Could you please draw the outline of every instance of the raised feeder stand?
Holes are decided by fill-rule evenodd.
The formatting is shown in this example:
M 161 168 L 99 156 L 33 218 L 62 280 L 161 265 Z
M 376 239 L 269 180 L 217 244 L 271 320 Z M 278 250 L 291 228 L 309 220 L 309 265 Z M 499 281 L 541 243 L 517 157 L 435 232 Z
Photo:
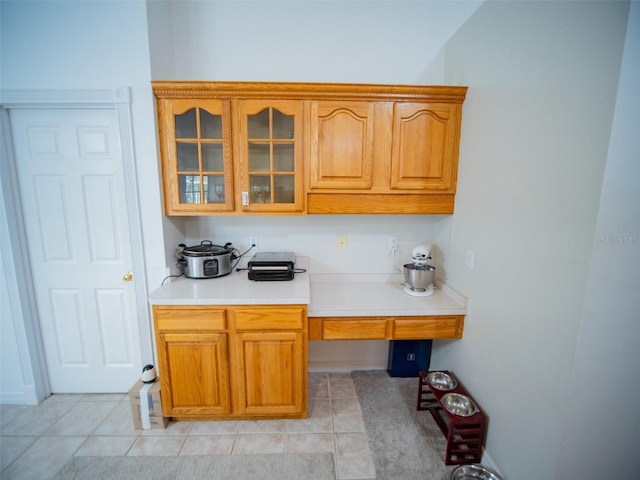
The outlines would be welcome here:
M 419 388 L 417 406 L 417 411 L 428 410 L 447 439 L 445 465 L 480 463 L 482 457 L 486 430 L 486 417 L 476 401 L 471 396 L 451 371 L 421 371 L 419 375 Z

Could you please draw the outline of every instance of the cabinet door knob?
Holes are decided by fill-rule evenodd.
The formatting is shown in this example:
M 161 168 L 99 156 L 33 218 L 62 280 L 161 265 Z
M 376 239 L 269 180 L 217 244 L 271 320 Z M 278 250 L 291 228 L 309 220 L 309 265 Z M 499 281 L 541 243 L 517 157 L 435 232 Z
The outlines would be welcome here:
M 123 281 L 126 282 L 130 282 L 133 280 L 133 276 L 132 272 L 127 272 L 122 278 Z

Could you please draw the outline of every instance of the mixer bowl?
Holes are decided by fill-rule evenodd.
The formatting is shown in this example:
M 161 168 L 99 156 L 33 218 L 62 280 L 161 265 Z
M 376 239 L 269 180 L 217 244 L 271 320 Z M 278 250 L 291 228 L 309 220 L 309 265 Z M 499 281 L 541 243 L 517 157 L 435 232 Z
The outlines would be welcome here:
M 406 283 L 414 290 L 426 290 L 433 282 L 435 271 L 435 266 L 427 265 L 404 264 L 404 278 Z

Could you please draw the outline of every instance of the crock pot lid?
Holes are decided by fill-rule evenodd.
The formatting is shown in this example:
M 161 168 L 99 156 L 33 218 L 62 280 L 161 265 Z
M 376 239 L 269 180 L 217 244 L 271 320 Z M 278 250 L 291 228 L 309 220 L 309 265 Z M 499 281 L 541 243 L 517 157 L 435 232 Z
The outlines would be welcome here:
M 191 256 L 203 256 L 210 255 L 223 254 L 230 253 L 232 250 L 223 246 L 213 245 L 211 241 L 207 240 L 203 240 L 200 245 L 190 246 L 183 249 L 183 254 Z

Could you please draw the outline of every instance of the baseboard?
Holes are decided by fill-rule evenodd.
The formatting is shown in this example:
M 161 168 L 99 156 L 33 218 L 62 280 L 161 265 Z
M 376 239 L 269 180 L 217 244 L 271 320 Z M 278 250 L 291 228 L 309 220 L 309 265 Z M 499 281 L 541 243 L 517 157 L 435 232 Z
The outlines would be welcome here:
M 387 366 L 386 363 L 347 361 L 323 361 L 309 362 L 308 367 L 308 372 L 349 372 L 357 370 L 386 370 Z
M 25 385 L 23 391 L 5 392 L 0 392 L 0 404 L 11 405 L 37 405 L 40 403 L 37 396 L 36 390 L 34 385 Z
M 7 405 L 24 405 L 26 404 L 25 400 L 25 396 L 23 392 L 0 392 L 0 404 Z
M 502 476 L 503 476 L 499 469 L 491 457 L 487 452 L 486 449 L 483 453 L 482 459 L 481 463 L 485 466 L 490 468 Z

